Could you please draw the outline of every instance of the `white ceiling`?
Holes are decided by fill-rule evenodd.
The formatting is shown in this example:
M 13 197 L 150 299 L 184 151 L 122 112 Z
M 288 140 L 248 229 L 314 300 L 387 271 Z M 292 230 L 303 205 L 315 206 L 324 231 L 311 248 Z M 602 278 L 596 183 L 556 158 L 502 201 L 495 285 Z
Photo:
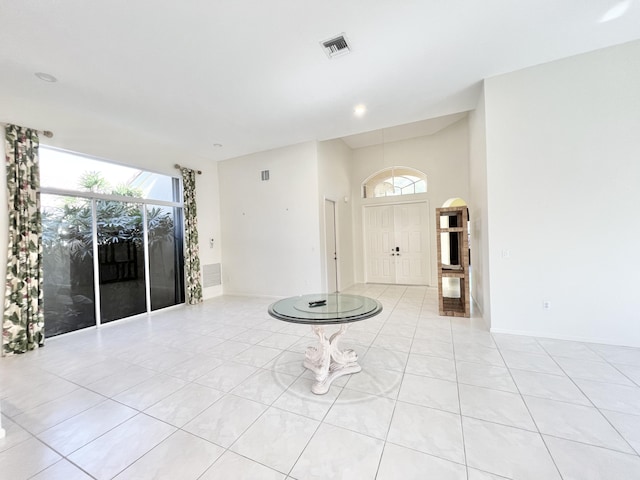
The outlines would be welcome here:
M 108 0 L 0 0 L 0 121 L 55 131 L 54 144 L 71 148 L 80 137 L 95 143 L 156 142 L 196 157 L 218 160 L 305 141 L 347 137 L 353 146 L 369 144 L 374 140 L 351 135 L 382 129 L 393 136 L 388 127 L 417 122 L 474 109 L 482 78 L 640 38 L 640 4 L 635 0 L 329 0 L 311 2 L 304 0 Z M 318 42 L 345 31 L 354 51 L 347 55 L 329 60 Z M 45 83 L 33 75 L 42 71 L 58 77 L 58 83 Z M 366 104 L 368 113 L 360 119 L 352 114 L 355 104 Z

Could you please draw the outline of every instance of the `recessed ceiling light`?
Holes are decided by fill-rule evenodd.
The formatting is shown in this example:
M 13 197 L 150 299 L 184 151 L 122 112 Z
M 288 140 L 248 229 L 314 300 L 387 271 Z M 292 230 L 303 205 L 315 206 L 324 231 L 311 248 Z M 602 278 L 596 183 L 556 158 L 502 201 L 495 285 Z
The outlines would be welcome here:
M 361 105 L 357 105 L 354 109 L 354 114 L 359 117 L 364 115 L 365 114 L 367 109 L 365 105 L 359 104 Z
M 40 79 L 47 82 L 53 83 L 57 82 L 57 78 L 52 75 L 45 73 L 41 72 L 37 72 L 36 74 L 35 72 L 35 76 Z

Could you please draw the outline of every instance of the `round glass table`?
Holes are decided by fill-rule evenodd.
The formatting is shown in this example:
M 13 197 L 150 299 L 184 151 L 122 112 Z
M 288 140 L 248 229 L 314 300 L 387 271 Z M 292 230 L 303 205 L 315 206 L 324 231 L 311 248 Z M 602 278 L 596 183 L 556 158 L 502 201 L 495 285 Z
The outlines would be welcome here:
M 268 312 L 272 317 L 287 322 L 310 325 L 319 341 L 318 346 L 309 346 L 305 355 L 304 366 L 315 373 L 315 382 L 312 386 L 311 391 L 316 394 L 323 394 L 327 393 L 333 381 L 340 376 L 360 372 L 361 368 L 357 361 L 357 353 L 351 349 L 341 350 L 338 344 L 339 340 L 347 330 L 349 324 L 376 316 L 382 311 L 382 305 L 376 300 L 365 296 L 336 293 L 330 294 L 314 294 L 287 298 L 276 302 L 269 306 Z M 325 325 L 340 324 L 339 330 L 329 336 L 325 332 Z

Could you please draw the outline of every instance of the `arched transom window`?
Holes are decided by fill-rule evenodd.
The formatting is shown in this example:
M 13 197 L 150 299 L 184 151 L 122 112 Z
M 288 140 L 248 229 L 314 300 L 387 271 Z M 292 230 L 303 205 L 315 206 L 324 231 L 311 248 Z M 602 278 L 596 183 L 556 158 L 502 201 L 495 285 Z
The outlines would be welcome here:
M 381 171 L 368 178 L 362 185 L 363 198 L 386 197 L 386 196 L 409 195 L 427 192 L 427 179 L 425 174 L 412 168 L 395 166 Z

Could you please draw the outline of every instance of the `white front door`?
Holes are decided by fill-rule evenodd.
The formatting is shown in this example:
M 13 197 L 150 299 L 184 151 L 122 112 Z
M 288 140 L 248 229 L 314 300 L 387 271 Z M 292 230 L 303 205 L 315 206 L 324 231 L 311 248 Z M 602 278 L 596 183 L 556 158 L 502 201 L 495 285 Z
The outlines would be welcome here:
M 365 237 L 366 241 L 365 250 L 367 270 L 367 281 L 374 283 L 395 283 L 395 232 L 393 212 L 393 206 L 387 205 L 372 207 L 365 207 Z
M 429 219 L 428 203 L 424 202 L 415 202 L 390 205 L 368 206 L 364 208 L 365 212 L 365 252 L 366 276 L 367 282 L 378 283 L 428 285 L 430 277 Z
M 430 273 L 429 230 L 428 226 L 429 214 L 427 204 L 422 202 L 394 205 L 394 218 L 396 243 L 400 250 L 396 254 L 396 283 L 403 284 L 417 284 L 424 285 L 429 283 Z

